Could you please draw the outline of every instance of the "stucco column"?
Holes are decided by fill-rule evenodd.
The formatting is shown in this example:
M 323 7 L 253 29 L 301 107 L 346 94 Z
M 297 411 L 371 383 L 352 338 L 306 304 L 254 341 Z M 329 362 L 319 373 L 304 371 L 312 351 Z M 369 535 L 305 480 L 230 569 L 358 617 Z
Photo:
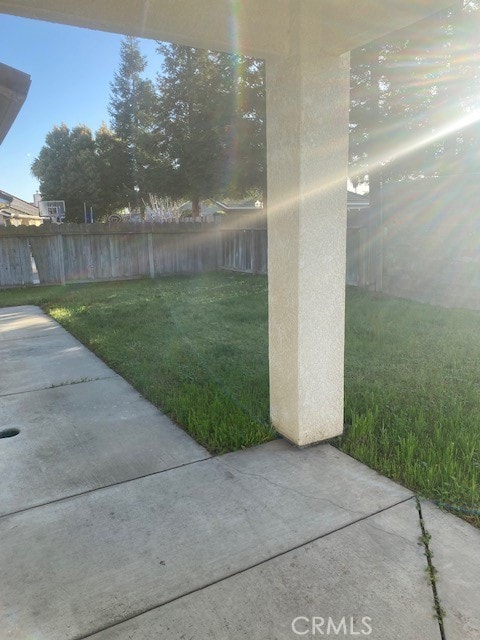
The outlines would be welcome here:
M 272 423 L 276 429 L 293 443 L 301 446 L 324 440 L 340 434 L 343 428 L 344 338 L 347 164 L 348 148 L 349 56 L 329 57 L 322 53 L 318 33 L 302 21 L 301 15 L 292 22 L 291 52 L 288 57 L 267 60 L 268 225 L 270 402 Z

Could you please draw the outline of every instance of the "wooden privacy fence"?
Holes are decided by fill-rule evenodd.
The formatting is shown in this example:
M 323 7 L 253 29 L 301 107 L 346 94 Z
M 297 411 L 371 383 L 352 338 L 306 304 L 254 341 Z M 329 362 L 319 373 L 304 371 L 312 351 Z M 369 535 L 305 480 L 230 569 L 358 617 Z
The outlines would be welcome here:
M 363 287 L 376 284 L 376 255 L 379 249 L 379 241 L 378 234 L 375 230 L 372 219 L 372 213 L 368 210 L 354 211 L 348 211 L 347 224 L 346 271 L 346 284 L 350 285 Z
M 217 269 L 218 230 L 205 225 L 143 225 L 65 224 L 34 227 L 0 228 L 0 286 L 15 286 L 33 283 L 35 264 L 40 284 L 47 284 L 127 279 L 178 273 L 198 273 Z
M 33 273 L 30 249 L 28 238 L 18 234 L 19 233 L 5 235 L 2 228 L 0 226 L 0 286 L 15 286 L 33 283 Z
M 267 274 L 267 229 L 226 229 L 220 228 L 220 239 L 219 268 L 229 270 L 255 274 Z
M 371 212 L 367 210 L 354 211 L 348 211 L 347 226 L 346 275 L 346 284 L 357 286 L 367 286 L 375 284 L 376 278 L 376 257 L 379 242 L 378 233 L 374 228 Z M 230 228 L 220 226 L 220 235 L 219 268 L 247 273 L 266 274 L 268 269 L 268 253 L 267 228 L 242 228 L 240 222 Z
M 256 274 L 267 274 L 267 231 L 265 226 L 244 228 L 238 219 L 235 224 L 141 224 L 78 224 L 46 225 L 39 227 L 0 227 L 0 287 L 25 285 L 37 282 L 41 284 L 58 284 L 153 277 L 167 274 L 198 273 L 220 269 Z M 367 212 L 356 212 L 348 215 L 346 284 L 365 286 L 375 283 L 375 266 L 373 257 L 374 235 Z

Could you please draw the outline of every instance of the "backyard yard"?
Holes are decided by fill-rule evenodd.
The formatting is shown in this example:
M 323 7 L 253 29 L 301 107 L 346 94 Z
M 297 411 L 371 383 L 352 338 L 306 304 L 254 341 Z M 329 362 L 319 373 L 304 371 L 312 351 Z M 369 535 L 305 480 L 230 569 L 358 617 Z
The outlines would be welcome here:
M 162 279 L 4 290 L 0 292 L 0 306 L 38 304 L 145 396 L 187 430 L 199 442 L 216 454 L 264 442 L 276 436 L 269 424 L 268 399 L 267 277 L 217 273 L 187 277 L 166 277 Z M 337 447 L 417 492 L 442 504 L 479 526 L 480 492 L 480 314 L 472 311 L 436 308 L 408 301 L 388 298 L 349 288 L 347 294 L 345 377 L 345 435 L 333 442 Z

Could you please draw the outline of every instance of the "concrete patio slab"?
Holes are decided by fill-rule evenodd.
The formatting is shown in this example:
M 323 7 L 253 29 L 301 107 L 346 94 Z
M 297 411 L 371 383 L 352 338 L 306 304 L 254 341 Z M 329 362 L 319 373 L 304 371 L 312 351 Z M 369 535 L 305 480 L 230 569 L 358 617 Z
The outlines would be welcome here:
M 116 375 L 110 368 L 63 329 L 50 332 L 41 337 L 6 340 L 0 341 L 0 361 L 2 365 L 0 372 L 0 396 L 47 388 L 82 381 L 112 377 Z M 9 334 L 4 332 L 4 336 Z
M 251 449 L 211 459 L 0 518 L 0 563 L 2 578 L 0 606 L 5 613 L 4 632 L 7 638 L 18 640 L 30 637 L 64 640 L 80 638 L 227 577 L 359 520 L 410 498 L 409 492 L 329 446 L 298 451 L 281 440 Z M 370 579 L 366 575 L 364 589 L 369 589 Z M 396 557 L 390 560 L 397 567 Z
M 23 509 L 101 487 L 121 482 L 209 457 L 209 453 L 175 425 L 122 379 L 117 377 L 6 396 L 0 402 L 0 425 L 20 430 L 19 436 L 0 440 L 0 484 L 1 488 L 0 515 Z
M 44 337 L 53 331 L 61 329 L 60 325 L 47 315 L 38 307 L 30 305 L 0 308 L 0 342 L 28 338 Z
M 457 517 L 442 511 L 430 503 L 424 501 L 421 507 L 426 528 L 432 537 L 429 544 L 430 548 L 433 553 L 433 563 L 438 572 L 437 581 L 437 589 L 441 604 L 446 613 L 444 624 L 447 640 L 478 640 L 480 636 L 480 531 Z
M 253 640 L 288 640 L 303 637 L 325 637 L 330 627 L 329 637 L 366 637 L 377 640 L 440 640 L 439 629 L 432 606 L 431 590 L 427 580 L 423 550 L 418 544 L 420 530 L 415 501 L 411 500 L 234 576 L 92 636 L 90 640 L 151 640 L 155 638 L 209 640 L 244 639 Z
M 0 425 L 21 431 L 16 437 L 0 439 L 0 639 L 84 640 L 217 639 L 281 640 L 325 635 L 367 637 L 379 640 L 440 640 L 440 632 L 433 612 L 433 594 L 428 581 L 415 500 L 410 492 L 328 445 L 299 450 L 281 440 L 214 459 L 78 342 L 35 307 L 0 310 L 0 396 Z M 446 640 L 479 638 L 479 531 L 424 502 L 423 513 L 439 575 L 438 590 L 445 611 Z

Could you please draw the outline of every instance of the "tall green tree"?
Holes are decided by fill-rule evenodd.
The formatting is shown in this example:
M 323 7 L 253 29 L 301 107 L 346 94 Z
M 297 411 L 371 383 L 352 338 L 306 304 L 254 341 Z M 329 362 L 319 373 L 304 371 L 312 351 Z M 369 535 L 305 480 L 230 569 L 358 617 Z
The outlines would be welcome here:
M 162 74 L 158 76 L 157 138 L 161 155 L 168 163 L 167 181 L 171 186 L 171 195 L 191 199 L 193 216 L 198 217 L 200 213 L 200 199 L 228 194 L 237 195 L 251 187 L 265 188 L 265 107 L 263 63 L 247 58 L 172 44 L 159 44 L 158 51 L 163 57 Z
M 77 126 L 70 130 L 66 125 L 62 124 L 53 128 L 46 136 L 45 144 L 31 166 L 32 174 L 40 181 L 40 191 L 44 200 L 66 200 L 67 222 L 83 222 L 83 202 L 96 207 L 99 200 L 100 189 L 98 156 L 96 152 L 95 141 L 90 130 L 84 125 Z
M 61 179 L 65 167 L 70 157 L 71 152 L 70 135 L 70 129 L 63 123 L 53 128 L 46 136 L 45 143 L 37 157 L 33 162 L 31 168 L 32 173 L 40 182 L 40 191 L 43 198 L 49 200 L 60 199 L 61 193 Z
M 122 140 L 121 140 L 103 123 L 95 135 L 95 145 L 98 162 L 98 179 L 100 187 L 97 207 L 104 217 L 118 210 L 126 207 L 131 196 L 131 176 L 128 149 Z
M 246 192 L 254 190 L 259 191 L 266 195 L 266 106 L 265 83 L 265 61 L 243 56 L 236 56 L 234 74 L 234 92 L 236 96 L 236 109 L 232 132 L 230 155 L 231 175 L 229 185 L 229 195 L 236 196 L 243 196 Z
M 154 150 L 151 145 L 151 136 L 156 99 L 155 90 L 151 81 L 143 77 L 147 64 L 146 57 L 141 54 L 138 39 L 128 36 L 121 43 L 119 70 L 115 74 L 111 86 L 109 109 L 112 129 L 117 139 L 123 143 L 127 153 L 120 154 L 127 164 L 126 170 L 122 172 L 122 185 L 124 176 L 128 173 L 127 192 L 129 201 L 135 206 L 141 206 L 142 201 L 146 198 L 151 187 L 148 180 L 151 173 L 151 165 L 154 161 Z
M 449 202 L 453 185 L 476 165 L 478 171 L 480 132 L 477 103 L 480 80 L 478 52 L 480 44 L 477 3 L 457 1 L 454 6 L 408 28 L 390 35 L 387 39 L 378 40 L 352 52 L 350 134 L 350 175 L 356 180 L 368 175 L 371 208 L 377 229 L 372 246 L 376 267 L 376 285 L 382 289 L 382 262 L 383 215 L 418 206 L 418 188 L 422 183 L 425 193 L 436 193 L 438 199 Z M 417 188 L 416 196 L 411 194 L 414 180 Z
M 385 181 L 393 182 L 450 173 L 461 157 L 472 148 L 475 125 L 469 123 L 468 133 L 463 129 L 470 113 L 475 110 L 480 83 L 479 51 L 480 37 L 478 3 L 458 0 L 451 8 L 403 30 L 352 52 L 350 142 L 350 158 L 351 174 L 360 176 L 372 173 L 376 166 L 381 166 Z

